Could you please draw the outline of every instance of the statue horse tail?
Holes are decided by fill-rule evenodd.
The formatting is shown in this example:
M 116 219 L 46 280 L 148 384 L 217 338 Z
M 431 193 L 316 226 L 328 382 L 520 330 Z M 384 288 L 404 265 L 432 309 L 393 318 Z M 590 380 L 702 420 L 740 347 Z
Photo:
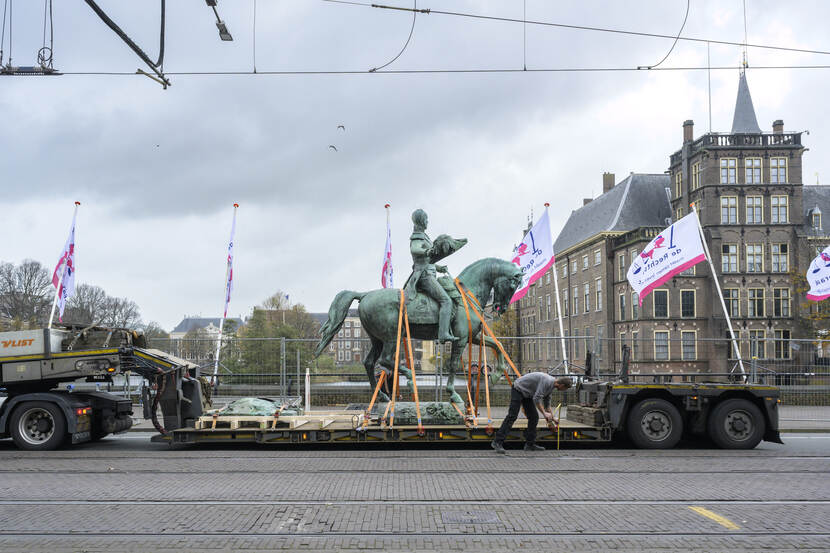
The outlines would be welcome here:
M 328 318 L 321 328 L 320 331 L 322 337 L 315 350 L 314 357 L 318 357 L 329 344 L 342 326 L 351 305 L 354 300 L 361 301 L 367 292 L 362 293 L 346 290 L 337 294 L 330 307 L 328 313 Z

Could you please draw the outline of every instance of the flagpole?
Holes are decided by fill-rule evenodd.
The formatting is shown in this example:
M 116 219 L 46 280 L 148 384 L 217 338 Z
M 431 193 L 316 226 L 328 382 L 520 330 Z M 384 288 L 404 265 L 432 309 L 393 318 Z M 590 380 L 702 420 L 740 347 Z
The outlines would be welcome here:
M 47 329 L 51 329 L 54 315 L 60 291 L 63 284 L 64 279 L 68 265 L 68 259 L 65 259 L 63 267 L 53 301 L 51 309 L 50 317 L 48 323 Z M 76 201 L 73 214 L 73 223 L 74 223 L 77 213 L 80 202 Z
M 695 216 L 701 240 L 702 241 L 707 260 L 709 264 L 722 307 L 724 312 L 731 338 L 732 346 L 737 357 L 739 366 L 744 379 L 746 379 L 746 375 L 739 347 L 736 340 L 730 316 L 726 306 L 725 302 L 712 259 L 708 246 L 697 212 L 695 203 L 692 203 L 691 206 Z
M 218 374 L 219 360 L 224 323 L 227 312 L 227 306 L 230 298 L 228 297 L 230 284 L 229 278 L 231 269 L 231 261 L 229 258 L 226 268 L 224 296 L 223 300 L 224 302 L 223 316 L 220 321 L 219 331 L 214 359 L 214 370 L 210 385 L 215 387 Z M 235 223 L 237 211 L 239 204 L 235 203 L 234 204 L 231 242 L 234 238 L 233 233 L 235 230 Z
M 560 338 L 562 346 L 565 374 L 569 374 L 567 353 L 566 346 L 566 341 L 564 335 L 564 328 L 561 308 L 560 299 L 560 293 L 558 285 L 557 269 L 555 261 L 552 268 L 553 274 L 557 311 L 560 334 Z M 545 209 L 547 214 L 550 203 L 545 203 Z M 551 235 L 551 244 L 555 243 Z M 555 250 L 554 253 L 554 260 L 555 258 Z

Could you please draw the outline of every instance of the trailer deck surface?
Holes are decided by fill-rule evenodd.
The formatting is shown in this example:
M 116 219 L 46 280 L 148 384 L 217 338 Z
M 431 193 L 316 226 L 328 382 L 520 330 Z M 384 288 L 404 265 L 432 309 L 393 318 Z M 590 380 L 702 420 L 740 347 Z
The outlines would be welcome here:
M 329 411 L 316 411 L 304 415 L 272 417 L 268 416 L 201 416 L 193 427 L 176 429 L 165 435 L 154 436 L 154 440 L 175 443 L 211 443 L 234 442 L 273 443 L 297 443 L 421 442 L 478 441 L 492 440 L 494 431 L 502 424 L 502 418 L 494 419 L 489 426 L 486 417 L 478 417 L 471 424 L 424 425 L 422 435 L 416 425 L 379 425 L 375 418 L 363 429 L 363 412 L 333 410 Z M 559 433 L 552 431 L 541 420 L 537 427 L 537 441 L 545 443 L 584 441 L 609 441 L 611 437 L 611 428 L 593 426 L 564 419 L 560 421 Z M 527 426 L 527 419 L 521 418 L 516 420 L 505 441 L 524 441 L 523 432 Z

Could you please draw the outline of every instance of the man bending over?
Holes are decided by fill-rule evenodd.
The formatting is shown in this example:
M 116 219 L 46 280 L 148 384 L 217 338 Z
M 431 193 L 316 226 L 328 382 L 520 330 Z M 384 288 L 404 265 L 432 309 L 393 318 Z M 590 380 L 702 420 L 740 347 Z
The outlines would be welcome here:
M 511 399 L 508 412 L 491 445 L 497 453 L 505 454 L 504 441 L 518 415 L 520 407 L 523 407 L 528 420 L 524 435 L 525 439 L 524 451 L 544 451 L 544 447 L 536 444 L 536 428 L 539 418 L 537 411 L 541 412 L 548 424 L 552 423 L 558 425 L 559 421 L 555 419 L 550 407 L 550 399 L 554 390 L 563 391 L 569 389 L 573 383 L 572 379 L 568 377 L 555 378 L 545 373 L 539 372 L 532 372 L 522 376 L 514 381 L 511 390 Z

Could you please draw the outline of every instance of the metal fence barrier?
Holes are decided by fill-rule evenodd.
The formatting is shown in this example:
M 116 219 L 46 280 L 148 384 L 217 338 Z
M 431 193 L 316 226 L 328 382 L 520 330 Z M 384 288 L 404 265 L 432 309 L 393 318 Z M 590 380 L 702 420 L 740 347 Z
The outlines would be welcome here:
M 772 384 L 781 387 L 781 421 L 830 422 L 830 340 L 741 340 L 739 345 L 743 361 L 742 371 L 729 340 L 654 338 L 609 339 L 592 336 L 569 336 L 564 340 L 569 363 L 562 361 L 562 338 L 550 336 L 499 338 L 520 372 L 542 371 L 579 377 L 587 371 L 600 378 L 613 378 L 620 372 L 622 345 L 632 348 L 629 373 L 632 383 L 731 381 Z M 371 393 L 363 361 L 371 346 L 368 338 L 335 338 L 324 354 L 314 360 L 313 352 L 317 339 L 257 338 L 223 338 L 217 377 L 216 395 L 220 402 L 246 396 L 299 397 L 305 395 L 305 373 L 309 371 L 312 406 L 340 406 L 367 403 Z M 413 341 L 413 354 L 421 401 L 448 401 L 446 364 L 450 355 L 450 346 L 430 341 Z M 151 346 L 201 365 L 202 376 L 213 376 L 216 340 L 181 340 L 151 340 Z M 509 402 L 509 386 L 503 377 L 491 390 L 491 405 L 501 413 Z M 467 354 L 462 357 L 463 370 L 455 377 L 455 391 L 467 400 Z M 565 404 L 574 400 L 573 392 L 557 393 L 552 401 Z M 494 354 L 487 350 L 487 364 L 493 372 L 497 369 Z M 480 383 L 479 410 L 484 408 L 484 380 Z M 405 400 L 412 398 L 403 377 L 401 389 Z M 479 351 L 474 347 L 471 362 L 479 363 Z M 475 366 L 470 396 L 475 396 Z

